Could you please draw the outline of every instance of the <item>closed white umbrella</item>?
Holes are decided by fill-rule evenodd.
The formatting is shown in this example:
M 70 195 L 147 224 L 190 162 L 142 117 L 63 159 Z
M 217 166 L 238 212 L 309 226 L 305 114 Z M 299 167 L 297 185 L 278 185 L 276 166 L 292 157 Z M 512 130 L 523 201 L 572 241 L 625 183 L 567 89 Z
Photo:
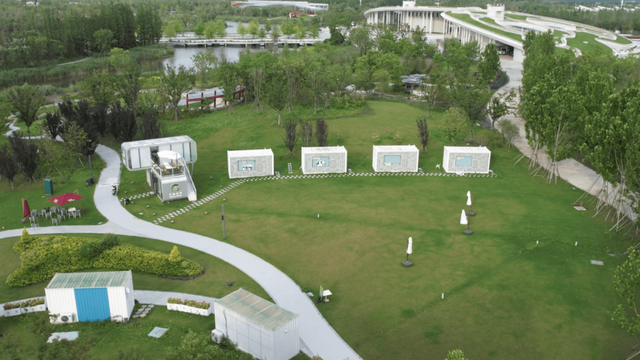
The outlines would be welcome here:
M 467 225 L 467 229 L 463 231 L 465 234 L 469 235 L 473 233 L 474 232 L 469 229 L 469 222 L 466 215 L 464 208 L 461 213 L 461 217 L 460 222 L 461 225 Z
M 401 263 L 406 267 L 413 265 L 413 263 L 408 259 L 410 254 L 412 254 L 412 237 L 409 237 L 408 240 L 407 251 L 406 249 L 407 256 L 406 260 Z
M 467 212 L 467 215 L 470 216 L 474 216 L 475 214 L 476 213 L 472 211 L 472 204 L 471 193 L 469 190 L 467 193 L 467 201 L 466 205 L 471 207 L 470 211 Z
M 468 225 L 468 220 L 465 212 L 463 208 L 461 215 L 460 224 L 464 225 Z

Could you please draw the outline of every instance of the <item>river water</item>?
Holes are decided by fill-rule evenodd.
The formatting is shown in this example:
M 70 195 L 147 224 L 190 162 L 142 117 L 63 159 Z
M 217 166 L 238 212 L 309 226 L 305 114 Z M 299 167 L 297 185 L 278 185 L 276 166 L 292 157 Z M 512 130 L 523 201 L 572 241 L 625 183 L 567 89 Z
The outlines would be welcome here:
M 226 59 L 233 62 L 238 61 L 241 53 L 247 50 L 245 47 L 235 46 L 226 47 L 220 46 L 215 47 L 174 47 L 175 52 L 172 57 L 156 61 L 152 61 L 142 64 L 145 71 L 157 71 L 168 65 L 177 67 L 182 65 L 188 68 L 193 67 L 192 56 L 200 52 L 209 51 L 213 53 L 219 60 Z M 59 87 L 68 87 L 72 85 L 77 81 L 83 80 L 89 74 L 82 74 L 48 81 L 44 84 L 50 84 Z M 226 30 L 228 34 L 237 34 L 237 22 L 226 22 L 227 26 Z M 266 47 L 250 47 L 249 52 L 257 52 L 266 51 Z M 329 31 L 321 31 L 319 38 L 326 39 L 330 37 Z

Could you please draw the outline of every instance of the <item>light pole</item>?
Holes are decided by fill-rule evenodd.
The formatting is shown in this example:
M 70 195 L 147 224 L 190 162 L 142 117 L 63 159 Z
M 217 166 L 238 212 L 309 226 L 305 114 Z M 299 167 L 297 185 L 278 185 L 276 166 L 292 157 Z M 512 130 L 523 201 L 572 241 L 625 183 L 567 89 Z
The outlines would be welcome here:
M 225 221 L 225 215 L 224 208 L 224 204 L 222 204 L 222 216 L 221 216 L 223 232 L 223 240 L 226 240 Z

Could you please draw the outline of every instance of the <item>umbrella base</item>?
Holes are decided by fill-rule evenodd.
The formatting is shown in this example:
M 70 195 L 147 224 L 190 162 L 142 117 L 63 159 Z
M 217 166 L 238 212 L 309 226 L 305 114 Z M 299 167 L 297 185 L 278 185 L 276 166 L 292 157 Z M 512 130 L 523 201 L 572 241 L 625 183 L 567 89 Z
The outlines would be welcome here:
M 466 233 L 464 234 L 469 235 L 473 234 L 473 231 L 469 230 L 464 230 L 463 233 Z
M 466 215 L 469 216 L 475 216 L 476 214 L 476 213 L 472 211 L 470 211 L 466 212 Z
M 406 260 L 402 262 L 402 266 L 403 265 L 406 267 L 412 266 L 413 264 L 413 262 Z

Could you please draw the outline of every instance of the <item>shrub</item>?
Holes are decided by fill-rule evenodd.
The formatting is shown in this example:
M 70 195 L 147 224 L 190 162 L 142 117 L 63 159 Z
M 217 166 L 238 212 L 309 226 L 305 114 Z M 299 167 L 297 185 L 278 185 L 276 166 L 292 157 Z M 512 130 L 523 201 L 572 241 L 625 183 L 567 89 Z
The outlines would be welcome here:
M 190 260 L 180 257 L 181 261 L 171 261 L 169 254 L 144 249 L 128 244 L 114 245 L 120 241 L 111 237 L 99 242 L 93 239 L 76 237 L 57 237 L 52 241 L 47 237 L 32 236 L 25 232 L 18 243 L 13 246 L 20 254 L 22 266 L 8 276 L 5 283 L 11 287 L 18 287 L 44 281 L 50 278 L 57 272 L 73 272 L 90 269 L 133 270 L 152 274 L 179 277 L 188 277 L 200 274 L 203 270 L 201 265 Z M 90 257 L 96 253 L 95 257 Z
M 33 299 L 21 302 L 7 303 L 3 306 L 4 310 L 9 310 L 18 308 L 31 307 L 32 307 L 46 303 L 44 298 L 35 298 L 37 299 Z
M 120 241 L 118 236 L 113 234 L 106 234 L 102 240 L 101 242 L 101 246 L 103 250 L 103 251 L 120 245 Z
M 188 306 L 201 309 L 209 309 L 211 305 L 208 302 L 204 301 L 199 302 L 197 301 L 188 299 L 184 300 L 177 298 L 169 298 L 166 303 L 173 304 L 179 304 Z

